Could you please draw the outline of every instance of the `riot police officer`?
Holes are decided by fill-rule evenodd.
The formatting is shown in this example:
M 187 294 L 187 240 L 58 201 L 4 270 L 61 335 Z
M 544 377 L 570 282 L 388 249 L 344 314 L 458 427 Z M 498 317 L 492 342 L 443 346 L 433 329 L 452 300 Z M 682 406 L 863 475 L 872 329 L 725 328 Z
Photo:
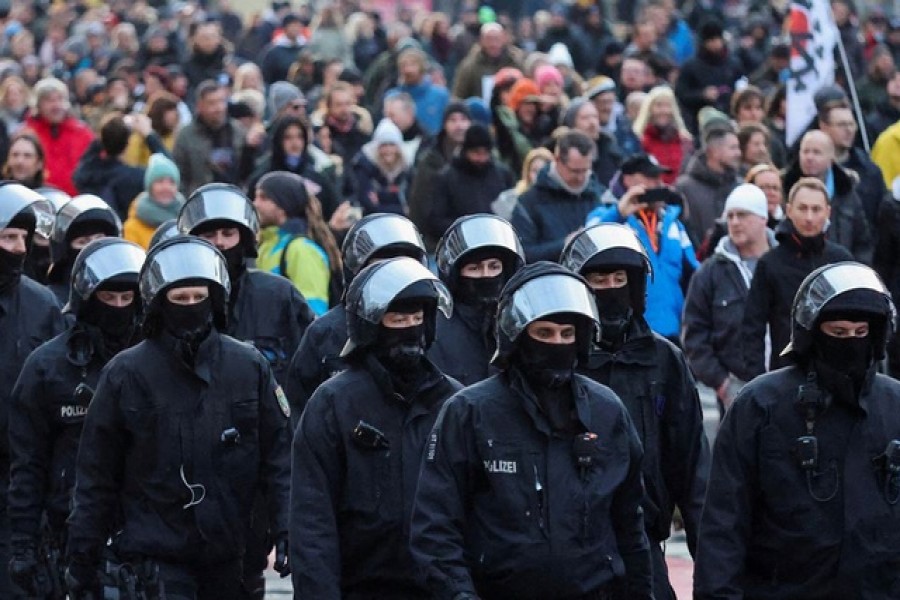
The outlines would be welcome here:
M 144 312 L 143 329 L 146 340 L 116 356 L 103 371 L 85 421 L 77 464 L 73 509 L 69 522 L 67 582 L 75 595 L 94 590 L 102 551 L 110 535 L 116 560 L 139 573 L 138 584 L 153 598 L 163 590 L 167 599 L 242 599 L 242 557 L 254 496 L 261 490 L 267 500 L 270 530 L 276 538 L 276 569 L 287 575 L 287 507 L 289 488 L 288 406 L 265 358 L 251 347 L 224 334 L 230 283 L 225 259 L 210 243 L 196 237 L 178 236 L 151 249 L 139 277 Z M 121 523 L 111 520 L 109 515 L 121 515 Z
M 793 364 L 758 377 L 746 385 L 737 396 L 717 434 L 707 497 L 700 525 L 695 576 L 695 598 L 794 598 L 889 599 L 900 595 L 900 433 L 900 383 L 876 372 L 876 363 L 884 357 L 887 339 L 894 333 L 896 313 L 890 294 L 873 270 L 856 262 L 843 262 L 820 267 L 805 278 L 793 300 L 791 342 L 783 353 Z
M 645 248 L 631 228 L 616 224 L 604 224 L 588 228 L 574 236 L 564 249 L 560 261 L 563 266 L 583 276 L 591 287 L 597 304 L 602 334 L 598 342 L 592 345 L 589 360 L 578 367 L 581 373 L 611 388 L 624 403 L 632 418 L 643 446 L 644 515 L 654 568 L 654 595 L 657 600 L 674 599 L 675 595 L 669 582 L 662 543 L 669 537 L 675 506 L 679 508 L 685 527 L 689 550 L 695 552 L 697 531 L 705 494 L 709 465 L 709 445 L 703 429 L 703 415 L 694 380 L 681 351 L 668 340 L 652 331 L 644 318 L 646 280 L 652 274 Z
M 9 562 L 9 525 L 7 517 L 7 494 L 9 467 L 8 423 L 10 394 L 26 359 L 34 348 L 60 333 L 64 328 L 64 322 L 57 301 L 51 292 L 23 274 L 26 259 L 37 230 L 49 237 L 52 214 L 48 203 L 39 194 L 17 183 L 3 181 L 0 185 L 0 566 L 5 567 Z M 12 597 L 7 568 L 0 568 L 0 597 L 7 598 Z
M 435 597 L 461 599 L 652 598 L 649 550 L 642 517 L 641 445 L 627 410 L 609 389 L 575 373 L 576 363 L 587 358 L 598 317 L 591 290 L 581 277 L 553 263 L 540 262 L 524 267 L 510 279 L 500 296 L 496 329 L 498 350 L 493 362 L 502 372 L 459 392 L 445 404 L 427 444 L 414 505 L 411 539 L 413 555 Z
M 292 426 L 295 426 L 307 401 L 320 384 L 346 367 L 340 353 L 347 340 L 347 326 L 346 313 L 343 304 L 339 304 L 317 319 L 310 325 L 291 361 L 285 385 L 293 416 Z M 350 228 L 342 245 L 344 289 L 348 288 L 352 280 L 362 268 L 376 261 L 396 257 L 407 256 L 425 263 L 426 251 L 421 236 L 415 226 L 406 218 L 397 214 L 377 213 L 361 219 Z
M 25 275 L 42 284 L 46 284 L 49 268 L 51 263 L 49 238 L 42 235 L 36 235 L 33 241 L 33 245 L 25 264 Z M 54 216 L 63 205 L 69 202 L 72 198 L 66 193 L 53 187 L 41 187 L 34 191 L 49 202 Z
M 27 359 L 11 396 L 9 440 L 12 464 L 8 502 L 11 536 L 10 576 L 21 592 L 27 598 L 65 598 L 62 575 L 65 532 L 75 474 L 75 460 L 83 422 L 102 368 L 115 354 L 136 341 L 139 312 L 138 275 L 145 257 L 144 251 L 134 244 L 117 238 L 104 238 L 89 243 L 79 254 L 73 267 L 70 297 L 65 311 L 75 316 L 75 322 L 65 332 L 39 347 Z
M 198 188 L 190 197 L 181 210 L 178 219 L 180 233 L 196 235 L 212 243 L 225 256 L 232 288 L 229 303 L 227 334 L 252 344 L 268 359 L 277 381 L 283 381 L 289 364 L 307 327 L 315 317 L 302 294 L 286 278 L 246 267 L 247 260 L 257 256 L 258 216 L 253 204 L 238 187 L 229 184 L 213 183 Z M 248 598 L 263 599 L 265 591 L 265 571 L 271 546 L 266 530 L 265 508 L 259 497 L 254 510 L 253 527 L 248 533 L 247 553 L 244 558 L 244 585 Z
M 443 374 L 424 356 L 434 337 L 437 310 L 449 316 L 453 304 L 448 289 L 420 263 L 410 258 L 396 258 L 364 268 L 351 283 L 345 299 L 349 338 L 341 354 L 350 368 L 320 385 L 310 399 L 294 436 L 291 502 L 291 562 L 294 568 L 294 592 L 297 597 L 324 600 L 383 598 L 416 600 L 429 597 L 426 589 L 416 581 L 409 546 L 409 518 L 425 441 L 443 402 L 461 387 Z
M 51 265 L 47 274 L 47 285 L 56 296 L 60 306 L 64 306 L 69 298 L 70 286 L 69 282 L 75 259 L 81 249 L 92 240 L 102 237 L 122 237 L 122 224 L 116 212 L 103 200 L 96 195 L 84 194 L 75 197 L 63 204 L 56 214 L 50 238 L 50 251 Z
M 495 349 L 493 331 L 497 300 L 505 283 L 525 262 L 524 250 L 512 226 L 506 221 L 494 215 L 478 214 L 462 217 L 454 222 L 438 243 L 436 250 L 436 260 L 440 277 L 454 297 L 454 312 L 451 318 L 438 320 L 436 341 L 429 355 L 441 370 L 466 386 L 488 378 L 490 361 Z
M 198 188 L 186 202 L 178 217 L 178 225 L 180 233 L 200 236 L 215 245 L 225 258 L 232 287 L 230 296 L 227 334 L 240 340 L 250 342 L 269 360 L 277 381 L 283 381 L 289 364 L 307 327 L 314 320 L 314 314 L 304 298 L 288 280 L 273 274 L 247 268 L 247 260 L 256 257 L 256 240 L 259 229 L 259 221 L 253 204 L 238 187 L 229 184 L 213 183 Z

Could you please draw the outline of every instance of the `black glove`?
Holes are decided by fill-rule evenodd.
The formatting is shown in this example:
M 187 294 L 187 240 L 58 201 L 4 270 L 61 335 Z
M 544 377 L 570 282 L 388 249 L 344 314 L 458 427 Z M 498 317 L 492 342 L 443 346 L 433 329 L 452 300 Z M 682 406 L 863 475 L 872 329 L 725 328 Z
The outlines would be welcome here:
M 76 556 L 72 558 L 66 570 L 65 577 L 65 583 L 72 597 L 76 599 L 91 598 L 93 597 L 100 598 L 98 574 L 99 567 L 96 561 L 87 560 L 86 558 Z
M 34 541 L 19 541 L 11 540 L 11 547 L 12 556 L 9 565 L 9 575 L 12 582 L 17 587 L 28 597 L 37 597 L 41 594 L 38 581 L 38 565 Z
M 292 572 L 289 564 L 288 557 L 289 548 L 287 535 L 283 534 L 275 541 L 275 556 L 274 569 L 282 578 L 287 577 Z

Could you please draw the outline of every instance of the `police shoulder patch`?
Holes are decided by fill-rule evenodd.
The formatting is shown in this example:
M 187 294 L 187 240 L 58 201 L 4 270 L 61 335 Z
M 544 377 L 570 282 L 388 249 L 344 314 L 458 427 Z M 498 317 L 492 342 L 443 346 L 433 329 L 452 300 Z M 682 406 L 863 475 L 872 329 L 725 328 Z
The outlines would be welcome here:
M 275 395 L 279 406 L 281 410 L 285 417 L 289 418 L 291 414 L 290 407 L 288 401 L 284 392 L 280 385 L 275 388 Z

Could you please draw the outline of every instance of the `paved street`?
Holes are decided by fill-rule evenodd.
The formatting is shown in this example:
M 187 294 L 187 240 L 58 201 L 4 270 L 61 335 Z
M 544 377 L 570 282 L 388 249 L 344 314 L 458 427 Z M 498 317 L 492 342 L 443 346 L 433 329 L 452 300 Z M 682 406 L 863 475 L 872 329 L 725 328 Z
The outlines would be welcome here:
M 679 600 L 690 600 L 692 594 L 693 566 L 683 532 L 674 532 L 667 545 L 666 551 L 671 580 Z M 711 389 L 701 386 L 700 392 L 704 413 L 704 422 L 707 433 L 712 441 L 718 420 L 718 413 L 714 394 Z M 266 598 L 271 600 L 289 598 L 291 594 L 290 579 L 280 579 L 274 571 L 270 570 L 267 573 L 267 591 Z

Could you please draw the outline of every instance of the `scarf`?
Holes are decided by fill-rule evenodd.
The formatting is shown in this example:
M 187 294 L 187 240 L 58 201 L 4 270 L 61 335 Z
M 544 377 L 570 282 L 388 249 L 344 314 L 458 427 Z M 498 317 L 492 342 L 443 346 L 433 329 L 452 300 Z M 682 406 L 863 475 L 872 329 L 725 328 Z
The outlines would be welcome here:
M 164 222 L 178 217 L 181 207 L 185 204 L 185 200 L 181 194 L 177 193 L 175 198 L 172 202 L 165 206 L 160 204 L 156 201 L 145 191 L 140 194 L 135 201 L 136 205 L 135 215 L 142 222 L 153 227 L 157 227 Z

